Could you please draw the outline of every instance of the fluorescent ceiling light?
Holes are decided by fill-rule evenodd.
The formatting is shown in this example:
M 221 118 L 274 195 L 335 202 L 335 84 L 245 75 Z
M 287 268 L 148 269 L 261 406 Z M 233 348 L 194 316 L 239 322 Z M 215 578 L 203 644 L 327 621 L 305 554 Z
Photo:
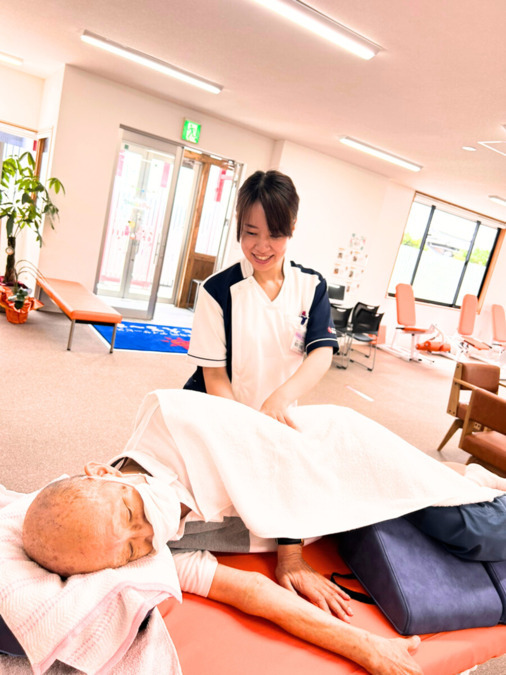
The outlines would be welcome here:
M 376 157 L 395 164 L 415 172 L 419 171 L 424 167 L 380 149 L 374 147 L 362 142 L 347 136 L 339 138 L 340 142 L 353 148 Z
M 6 53 L 0 52 L 0 61 L 8 63 L 14 65 L 22 65 L 23 63 L 23 59 L 14 56 Z
M 504 156 L 506 156 L 506 141 L 488 141 L 484 142 L 480 141 L 477 143 L 487 148 Z
M 472 146 L 462 146 L 462 149 L 466 151 L 472 152 L 476 151 L 476 148 Z
M 136 50 L 126 47 L 85 30 L 80 38 L 85 42 L 161 73 L 180 80 L 214 94 L 218 94 L 222 90 L 222 86 L 193 74 L 177 67 Z
M 498 196 L 493 195 L 489 195 L 489 199 L 496 203 L 501 205 L 502 206 L 506 206 L 506 199 Z
M 354 54 L 366 60 L 373 58 L 383 48 L 378 45 L 339 23 L 300 0 L 255 0 L 256 2 L 277 13 L 287 19 Z

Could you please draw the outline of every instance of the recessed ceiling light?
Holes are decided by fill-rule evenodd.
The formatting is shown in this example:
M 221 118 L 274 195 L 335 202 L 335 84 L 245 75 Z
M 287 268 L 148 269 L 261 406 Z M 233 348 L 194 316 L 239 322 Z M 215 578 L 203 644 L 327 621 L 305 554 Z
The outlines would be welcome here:
M 356 55 L 366 60 L 373 58 L 383 48 L 378 45 L 308 5 L 300 0 L 256 0 L 256 2 L 277 13 L 285 18 Z
M 410 161 L 380 149 L 376 148 L 361 141 L 346 136 L 339 138 L 340 142 L 368 154 L 415 172 L 420 171 L 423 167 L 423 166 Z
M 476 148 L 472 146 L 462 146 L 462 149 L 466 151 L 472 152 L 476 151 Z
M 0 61 L 8 63 L 12 65 L 22 65 L 23 63 L 23 59 L 17 57 L 6 53 L 0 52 Z
M 211 93 L 218 94 L 222 90 L 222 86 L 151 56 L 141 52 L 119 44 L 85 30 L 81 36 L 83 41 L 134 62 L 202 89 Z
M 498 196 L 493 195 L 489 195 L 489 199 L 498 204 L 503 205 L 501 206 L 506 206 L 506 199 Z

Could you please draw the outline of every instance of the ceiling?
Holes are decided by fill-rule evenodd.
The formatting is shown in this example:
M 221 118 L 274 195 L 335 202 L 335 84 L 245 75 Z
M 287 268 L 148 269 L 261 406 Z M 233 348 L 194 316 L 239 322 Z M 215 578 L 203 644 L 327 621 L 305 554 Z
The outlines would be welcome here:
M 506 3 L 459 0 L 308 0 L 312 6 L 384 47 L 371 61 L 364 61 L 290 23 L 250 0 L 25 0 L 0 0 L 0 50 L 25 59 L 20 70 L 45 78 L 66 63 L 138 89 L 236 123 L 276 139 L 289 140 L 381 174 L 401 184 L 505 221 L 506 208 L 489 201 L 488 195 L 506 196 L 506 39 Z M 85 29 L 173 64 L 223 85 L 223 91 L 215 96 L 148 70 L 81 42 L 80 35 Z M 417 174 L 368 156 L 341 144 L 338 138 L 346 134 L 424 166 Z M 479 144 L 496 141 L 503 154 Z M 462 145 L 475 146 L 476 152 L 463 151 Z

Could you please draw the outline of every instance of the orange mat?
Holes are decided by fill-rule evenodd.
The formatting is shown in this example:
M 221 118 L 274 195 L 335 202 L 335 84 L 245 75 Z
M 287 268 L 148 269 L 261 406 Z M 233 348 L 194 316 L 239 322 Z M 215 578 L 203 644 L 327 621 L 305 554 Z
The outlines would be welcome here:
M 182 605 L 173 600 L 166 601 L 159 606 L 178 653 L 184 675 L 292 675 L 296 673 L 316 675 L 345 675 L 365 672 L 362 668 L 346 659 L 335 655 L 291 636 L 267 621 L 245 615 L 239 611 L 221 604 L 185 593 Z M 415 656 L 425 675 L 454 675 L 506 652 L 506 625 L 423 635 L 422 642 Z M 305 559 L 319 571 L 328 576 L 334 571 L 347 572 L 347 568 L 337 554 L 335 540 L 329 537 L 305 548 Z M 351 600 L 354 613 L 352 624 L 386 637 L 399 636 L 377 607 Z M 218 556 L 221 562 L 237 568 L 259 571 L 274 579 L 276 556 L 272 554 L 224 555 Z M 358 582 L 345 580 L 346 585 L 357 590 L 363 590 Z

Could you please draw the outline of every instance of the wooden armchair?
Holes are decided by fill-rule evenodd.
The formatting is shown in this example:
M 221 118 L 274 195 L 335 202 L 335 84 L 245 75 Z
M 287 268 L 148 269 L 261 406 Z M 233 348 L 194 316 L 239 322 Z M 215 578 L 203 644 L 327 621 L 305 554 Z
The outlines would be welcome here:
M 467 463 L 476 462 L 506 478 L 506 399 L 484 389 L 476 388 L 472 392 L 465 419 L 459 447 L 472 455 Z
M 499 387 L 500 367 L 492 364 L 478 363 L 471 363 L 457 362 L 451 387 L 447 409 L 447 413 L 451 415 L 455 418 L 450 428 L 436 450 L 440 451 L 457 431 L 463 427 L 464 422 L 468 408 L 468 402 L 461 395 L 463 391 L 471 391 L 478 387 L 494 394 L 497 394 Z

